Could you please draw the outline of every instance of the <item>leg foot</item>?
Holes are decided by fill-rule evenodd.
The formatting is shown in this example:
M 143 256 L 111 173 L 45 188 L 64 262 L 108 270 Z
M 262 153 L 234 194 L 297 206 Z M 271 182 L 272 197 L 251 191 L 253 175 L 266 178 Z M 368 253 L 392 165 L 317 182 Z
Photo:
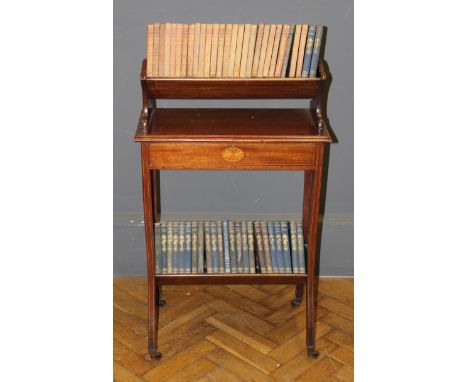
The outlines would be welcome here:
M 314 347 L 309 347 L 307 348 L 308 356 L 315 359 L 319 357 L 319 352 L 314 349 Z
M 161 299 L 159 299 L 158 298 L 157 303 L 159 307 L 164 307 L 166 305 L 166 301 Z
M 155 348 L 148 348 L 151 359 L 156 360 L 160 360 L 162 356 L 162 353 L 158 352 Z
M 298 284 L 296 285 L 295 294 L 295 298 L 291 301 L 291 305 L 295 307 L 298 307 L 301 303 L 303 298 L 304 290 L 304 284 Z
M 299 307 L 302 301 L 302 298 L 295 298 L 291 301 L 291 305 L 294 307 Z

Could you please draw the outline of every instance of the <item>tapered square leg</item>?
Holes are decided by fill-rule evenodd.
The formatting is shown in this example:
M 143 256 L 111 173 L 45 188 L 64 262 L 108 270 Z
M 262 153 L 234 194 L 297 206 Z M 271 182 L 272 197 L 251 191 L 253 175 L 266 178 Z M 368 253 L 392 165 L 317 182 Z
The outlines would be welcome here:
M 302 302 L 304 291 L 304 284 L 297 284 L 296 286 L 295 293 L 295 297 L 291 302 L 292 306 L 296 307 L 300 307 L 299 306 Z

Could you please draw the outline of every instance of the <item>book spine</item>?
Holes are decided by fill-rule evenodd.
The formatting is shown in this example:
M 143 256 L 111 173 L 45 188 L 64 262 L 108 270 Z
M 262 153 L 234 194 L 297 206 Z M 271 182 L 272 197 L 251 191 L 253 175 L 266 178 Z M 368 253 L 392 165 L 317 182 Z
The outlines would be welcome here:
M 265 259 L 266 272 L 269 273 L 273 273 L 272 263 L 271 252 L 269 242 L 269 238 L 267 224 L 266 222 L 261 222 L 261 230 L 263 242 L 263 246 Z
M 276 32 L 276 28 L 277 26 L 273 24 L 270 28 L 267 44 L 267 47 L 265 55 L 265 60 L 262 73 L 262 77 L 268 77 L 269 73 L 269 69 L 271 61 L 273 49 L 273 46 Z
M 216 68 L 216 72 L 215 76 L 218 78 L 222 77 L 223 62 L 224 56 L 224 49 L 226 30 L 226 24 L 220 24 L 219 29 L 218 36 L 217 55 Z
M 297 62 L 296 71 L 295 77 L 301 77 L 302 73 L 302 69 L 304 57 L 306 42 L 308 30 L 308 26 L 309 25 L 306 24 L 302 25 L 300 40 L 299 45 L 299 46 Z
M 274 274 L 275 273 L 279 273 L 278 263 L 278 259 L 276 247 L 276 241 L 274 229 L 274 226 L 272 222 L 268 222 L 267 226 L 269 243 L 272 261 L 272 266 Z
M 255 240 L 257 249 L 258 261 L 260 269 L 260 273 L 267 273 L 266 267 L 265 264 L 265 258 L 263 244 L 263 239 L 261 229 L 261 223 L 259 222 L 254 222 L 254 228 L 255 236 L 256 240 Z
M 213 24 L 207 24 L 206 26 L 205 47 L 204 68 L 203 73 L 203 77 L 207 78 L 210 77 L 210 68 L 211 54 L 211 50 L 213 34 Z
M 313 51 L 310 68 L 309 73 L 309 77 L 316 77 L 317 71 L 318 62 L 320 53 L 321 44 L 322 42 L 323 26 L 319 25 L 316 26 L 316 31 L 314 43 Z
M 191 23 L 188 27 L 187 51 L 187 77 L 193 77 L 193 65 L 194 45 L 194 35 L 195 25 Z
M 167 273 L 170 274 L 174 273 L 173 266 L 173 223 L 169 221 L 167 231 Z
M 268 76 L 271 77 L 275 77 L 275 72 L 278 59 L 278 55 L 280 42 L 281 39 L 282 29 L 283 26 L 280 24 L 276 26 L 276 31 L 274 39 L 273 48 L 270 66 Z
M 244 273 L 249 273 L 249 258 L 248 245 L 247 230 L 247 226 L 245 221 L 242 221 L 241 224 L 242 247 L 242 261 Z
M 153 68 L 154 46 L 154 25 L 152 24 L 148 24 L 147 27 L 147 66 L 146 71 L 147 73 L 147 77 L 153 77 Z
M 189 25 L 187 24 L 183 24 L 182 35 L 182 47 L 181 68 L 181 74 L 180 72 L 181 77 L 187 77 L 187 72 L 188 50 L 188 43 Z
M 211 45 L 211 55 L 210 62 L 209 77 L 216 77 L 217 67 L 218 44 L 219 40 L 219 30 L 220 24 L 214 24 L 213 27 Z
M 199 49 L 198 68 L 198 77 L 203 77 L 204 75 L 204 69 L 205 53 L 206 33 L 207 25 L 205 24 L 201 24 L 200 29 L 200 45 Z
M 255 46 L 257 34 L 257 25 L 253 24 L 251 26 L 250 34 L 248 51 L 245 76 L 249 78 L 252 77 L 252 71 L 254 56 Z
M 176 24 L 176 60 L 175 73 L 175 77 L 181 77 L 182 71 L 182 55 L 183 29 L 183 25 L 181 24 Z
M 173 241 L 172 262 L 172 267 L 173 273 L 177 273 L 179 272 L 178 267 L 179 247 L 178 243 L 179 241 L 179 225 L 177 222 L 173 222 L 172 231 L 173 229 Z
M 255 255 L 254 240 L 254 225 L 252 221 L 250 221 L 246 223 L 247 227 L 247 231 L 248 251 L 248 259 L 249 273 L 256 273 Z
M 192 263 L 192 222 L 186 222 L 185 225 L 185 273 L 191 273 L 192 266 L 195 262 Z
M 154 226 L 155 240 L 154 238 L 155 254 L 155 274 L 161 274 L 162 272 L 162 259 L 161 240 L 160 223 L 155 223 Z
M 159 23 L 155 23 L 154 25 L 154 29 L 153 50 L 153 77 L 158 77 L 159 75 L 159 50 L 160 32 L 160 28 L 161 24 Z
M 306 45 L 304 58 L 302 70 L 302 77 L 308 77 L 311 63 L 315 34 L 315 25 L 310 25 L 309 28 L 306 41 Z
M 198 233 L 198 223 L 196 222 L 192 222 L 191 225 L 192 236 L 191 251 L 191 273 L 197 273 L 198 261 L 198 242 L 199 238 Z
M 235 229 L 235 225 L 233 221 L 229 221 L 228 224 L 229 238 L 230 260 L 231 267 L 232 273 L 237 273 L 237 263 L 236 248 Z
M 286 77 L 288 66 L 290 62 L 292 46 L 292 40 L 293 42 L 295 28 L 294 24 L 291 24 L 289 30 L 288 37 L 285 51 L 284 55 L 283 64 L 281 72 L 281 77 Z
M 214 273 L 218 273 L 218 254 L 217 233 L 217 229 L 216 222 L 210 222 L 211 240 L 211 248 L 212 268 L 212 272 Z
M 224 43 L 223 61 L 222 72 L 222 77 L 228 77 L 229 69 L 230 52 L 230 48 L 232 36 L 232 30 L 233 26 L 232 24 L 226 24 L 226 29 Z
M 161 234 L 161 250 L 162 264 L 161 273 L 163 274 L 167 274 L 167 223 L 163 222 L 162 221 L 160 226 Z
M 179 248 L 178 265 L 178 269 L 179 273 L 185 273 L 186 265 L 186 256 L 185 235 L 185 226 L 184 222 L 180 222 L 179 225 Z
M 177 50 L 177 24 L 173 23 L 171 25 L 170 46 L 170 55 L 169 76 L 171 77 L 175 77 L 176 72 Z
M 276 243 L 276 247 L 278 258 L 278 265 L 279 273 L 285 273 L 285 265 L 283 249 L 282 242 L 282 235 L 280 222 L 274 222 L 274 228 Z
M 288 223 L 283 221 L 281 224 L 282 239 L 283 249 L 285 264 L 285 272 L 288 273 L 292 273 L 291 260 L 291 256 L 289 238 Z
M 291 220 L 290 225 L 291 249 L 292 265 L 293 274 L 294 273 L 299 273 L 299 264 L 298 260 L 299 260 L 298 256 L 297 239 L 296 222 Z
M 164 46 L 164 60 L 163 64 L 164 70 L 164 77 L 169 77 L 170 73 L 170 49 L 171 33 L 172 27 L 171 23 L 165 23 L 165 27 Z
M 297 234 L 298 255 L 299 257 L 299 273 L 306 273 L 305 263 L 305 259 L 304 240 L 302 222 L 297 222 L 296 228 Z
M 289 77 L 295 77 L 296 73 L 296 67 L 298 56 L 299 45 L 301 36 L 302 26 L 301 24 L 296 24 L 294 30 L 294 35 L 292 47 L 291 52 L 291 56 L 289 68 Z
M 218 272 L 221 273 L 225 273 L 224 264 L 224 257 L 223 238 L 222 221 L 217 221 L 216 223 L 218 239 Z
M 255 40 L 255 44 L 253 61 L 251 75 L 253 77 L 258 77 L 258 72 L 260 57 L 262 44 L 265 25 L 261 23 L 258 27 L 257 35 Z
M 240 67 L 240 77 L 246 77 L 247 65 L 248 54 L 250 42 L 251 30 L 252 25 L 248 24 L 246 24 L 244 28 L 244 35 L 243 39 L 241 56 Z
M 244 269 L 242 251 L 242 238 L 241 223 L 239 222 L 235 222 L 235 227 L 236 247 L 236 252 L 237 272 L 240 273 L 244 273 Z
M 290 26 L 288 24 L 284 24 L 282 28 L 282 29 L 278 51 L 278 56 L 275 69 L 274 76 L 275 77 L 281 77 L 281 73 L 283 65 L 284 58 L 288 39 L 289 31 Z
M 230 243 L 229 234 L 228 221 L 222 221 L 223 244 L 224 260 L 224 267 L 225 273 L 231 273 L 230 254 Z
M 208 222 L 204 222 L 205 245 L 206 257 L 206 263 L 207 273 L 213 273 L 212 261 L 211 244 L 211 230 L 210 223 Z
M 199 69 L 199 61 L 200 41 L 201 23 L 196 23 L 194 26 L 194 41 L 193 48 L 194 54 L 193 52 L 192 73 L 193 77 L 198 77 Z
M 165 36 L 166 24 L 162 23 L 160 25 L 159 44 L 158 61 L 159 65 L 158 72 L 159 77 L 164 77 L 164 69 L 165 61 L 164 63 L 165 51 Z
M 244 24 L 240 24 L 238 28 L 235 56 L 234 65 L 234 72 L 233 76 L 236 77 L 240 77 L 240 70 L 242 54 L 243 43 L 245 26 Z
M 234 65 L 236 53 L 236 48 L 238 29 L 239 31 L 239 25 L 237 24 L 233 24 L 232 28 L 230 44 L 229 59 L 228 66 L 228 70 L 227 77 L 234 77 Z
M 197 267 L 198 273 L 203 274 L 204 272 L 204 227 L 202 222 L 198 222 L 198 242 L 197 259 L 197 263 L 198 263 Z

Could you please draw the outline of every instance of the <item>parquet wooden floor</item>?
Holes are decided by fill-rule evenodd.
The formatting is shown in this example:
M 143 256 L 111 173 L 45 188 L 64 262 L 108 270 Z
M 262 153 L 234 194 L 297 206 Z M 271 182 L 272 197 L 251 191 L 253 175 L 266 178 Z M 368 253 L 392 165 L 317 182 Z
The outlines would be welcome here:
M 315 360 L 307 357 L 305 346 L 305 303 L 296 309 L 289 304 L 295 292 L 293 286 L 267 285 L 256 286 L 244 285 L 222 286 L 168 286 L 163 288 L 163 296 L 168 305 L 160 309 L 159 348 L 163 355 L 160 361 L 152 361 L 147 352 L 147 341 L 146 278 L 115 278 L 114 283 L 114 381 L 223 381 L 307 381 L 318 382 L 353 381 L 353 278 L 321 278 L 319 283 L 317 337 L 316 346 L 321 356 Z

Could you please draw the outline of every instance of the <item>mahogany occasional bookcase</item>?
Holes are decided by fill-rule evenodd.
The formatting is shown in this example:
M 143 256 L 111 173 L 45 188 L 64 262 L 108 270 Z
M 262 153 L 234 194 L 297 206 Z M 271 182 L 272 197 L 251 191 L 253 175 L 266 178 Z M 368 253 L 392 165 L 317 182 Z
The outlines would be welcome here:
M 159 308 L 166 304 L 161 295 L 162 285 L 205 284 L 291 284 L 296 286 L 292 310 L 301 303 L 306 286 L 306 348 L 310 357 L 318 357 L 318 352 L 315 348 L 316 301 L 315 294 L 315 262 L 317 246 L 317 229 L 320 199 L 323 161 L 325 146 L 332 142 L 323 112 L 323 103 L 327 76 L 324 62 L 319 61 L 319 77 L 315 78 L 147 78 L 146 59 L 142 62 L 141 79 L 143 106 L 134 140 L 141 144 L 141 158 L 148 286 L 148 348 L 151 358 L 159 360 L 162 356 L 157 347 Z M 154 225 L 160 218 L 159 208 L 160 202 L 158 186 L 160 170 L 300 170 L 304 171 L 303 219 L 307 274 L 213 274 L 155 274 Z M 232 108 L 200 109 L 156 108 L 156 99 L 310 99 L 310 109 L 280 109 L 268 108 L 236 109 Z

